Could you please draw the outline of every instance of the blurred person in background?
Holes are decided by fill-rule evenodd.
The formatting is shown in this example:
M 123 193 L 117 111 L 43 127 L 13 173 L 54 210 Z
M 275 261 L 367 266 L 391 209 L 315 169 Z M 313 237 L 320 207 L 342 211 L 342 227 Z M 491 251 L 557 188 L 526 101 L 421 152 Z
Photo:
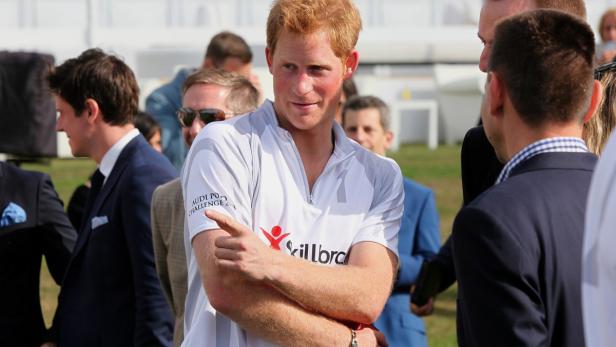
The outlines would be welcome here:
M 43 255 L 48 269 L 55 283 L 60 285 L 66 271 L 77 236 L 64 211 L 63 204 L 55 190 L 50 178 L 47 174 L 22 170 L 12 164 L 0 161 L 0 341 L 0 346 L 15 347 L 19 346 L 30 347 L 39 347 L 45 342 L 52 341 L 54 325 L 48 330 L 44 322 L 39 293 L 42 261 Z
M 180 178 L 159 186 L 153 193 L 151 211 L 153 244 L 157 271 L 163 290 L 175 317 L 174 338 L 174 346 L 180 346 L 183 339 L 185 298 L 187 290 L 187 274 L 184 233 L 184 223 L 185 213 Z M 202 129 L 211 122 L 218 121 L 249 112 L 257 108 L 259 101 L 259 93 L 249 80 L 238 74 L 226 72 L 219 69 L 202 69 L 188 76 L 184 83 L 182 107 L 177 112 L 182 128 L 183 137 L 189 147 Z
M 616 56 L 616 8 L 610 8 L 604 12 L 600 19 L 598 30 L 601 41 L 596 49 L 596 56 L 598 64 L 605 64 L 613 61 Z
M 336 113 L 335 120 L 338 124 L 342 124 L 342 113 L 345 103 L 349 98 L 353 96 L 358 95 L 358 90 L 354 81 L 352 77 L 343 82 L 342 89 L 341 97 L 340 99 L 339 106 Z
M 435 255 L 440 246 L 439 219 L 432 190 L 408 178 L 404 178 L 404 207 L 401 225 L 398 236 L 398 251 L 400 262 L 392 293 L 375 325 L 385 335 L 390 347 L 427 347 L 427 341 L 425 327 L 423 320 L 411 312 L 409 307 L 410 289 L 414 285 L 424 260 Z M 389 127 L 390 121 L 388 106 L 380 99 L 373 96 L 353 96 L 346 101 L 343 111 L 342 124 L 347 136 L 378 155 L 384 156 L 389 148 L 394 136 Z
M 604 147 L 608 140 L 613 129 L 616 124 L 616 63 L 609 63 L 595 68 L 595 78 L 601 82 L 603 91 L 601 101 L 595 115 L 589 121 L 584 124 L 584 129 L 583 136 L 590 151 L 600 156 Z
M 171 81 L 154 90 L 146 99 L 146 111 L 156 119 L 162 128 L 162 145 L 163 153 L 179 171 L 182 166 L 188 149 L 182 138 L 182 132 L 176 116 L 176 112 L 182 105 L 182 85 L 188 76 L 197 70 L 193 68 L 182 68 Z M 240 74 L 251 81 L 257 89 L 261 89 L 257 76 L 252 73 L 252 63 L 253 55 L 249 46 L 243 38 L 231 32 L 224 31 L 213 36 L 207 47 L 201 68 L 207 69 L 216 68 L 231 72 L 235 72 Z
M 160 126 L 156 120 L 152 116 L 145 112 L 140 111 L 134 116 L 133 123 L 135 126 L 153 148 L 158 152 L 162 153 L 161 137 L 161 130 Z

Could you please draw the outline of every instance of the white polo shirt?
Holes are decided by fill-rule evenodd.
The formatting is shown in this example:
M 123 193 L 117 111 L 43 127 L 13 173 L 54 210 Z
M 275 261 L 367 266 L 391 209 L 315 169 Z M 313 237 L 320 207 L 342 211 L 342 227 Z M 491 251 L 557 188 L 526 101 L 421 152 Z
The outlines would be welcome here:
M 616 212 L 616 133 L 613 133 L 608 142 L 595 168 L 587 200 L 582 261 L 582 305 L 586 346 L 592 347 L 610 347 L 615 345 L 616 335 Z
M 211 306 L 203 289 L 197 263 L 191 245 L 192 238 L 204 231 L 218 228 L 217 224 L 204 216 L 205 208 L 225 212 L 254 231 L 264 243 L 287 254 L 325 265 L 344 265 L 350 248 L 357 243 L 367 241 L 379 243 L 397 254 L 397 238 L 403 207 L 404 196 L 402 175 L 398 166 L 394 161 L 374 154 L 348 139 L 339 125 L 334 126 L 335 144 L 334 151 L 310 193 L 307 179 L 299 153 L 289 133 L 278 125 L 272 103 L 267 101 L 253 113 L 208 125 L 198 136 L 192 145 L 182 173 L 182 183 L 187 219 L 185 234 L 188 266 L 188 292 L 186 297 L 184 346 L 200 346 L 233 347 L 238 346 L 259 347 L 272 345 L 243 330 Z

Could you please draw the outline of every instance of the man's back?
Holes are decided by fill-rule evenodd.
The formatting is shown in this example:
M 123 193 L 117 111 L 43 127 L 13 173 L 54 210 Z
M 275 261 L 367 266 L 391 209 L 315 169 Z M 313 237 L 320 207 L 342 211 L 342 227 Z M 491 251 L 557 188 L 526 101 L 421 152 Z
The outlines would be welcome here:
M 460 346 L 503 346 L 507 345 L 544 346 L 584 346 L 580 299 L 581 246 L 586 198 L 596 157 L 587 153 L 543 153 L 524 161 L 513 170 L 510 178 L 484 193 L 461 211 L 454 224 L 453 249 L 459 283 L 458 329 Z

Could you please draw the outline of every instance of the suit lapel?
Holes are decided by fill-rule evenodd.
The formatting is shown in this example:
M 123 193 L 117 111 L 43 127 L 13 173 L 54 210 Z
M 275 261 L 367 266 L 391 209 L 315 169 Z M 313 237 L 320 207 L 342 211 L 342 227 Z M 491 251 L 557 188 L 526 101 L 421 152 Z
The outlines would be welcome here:
M 83 223 L 82 228 L 73 253 L 73 259 L 77 256 L 87 242 L 92 231 L 92 218 L 97 217 L 105 201 L 114 190 L 126 167 L 136 149 L 140 136 L 138 136 L 131 140 L 122 151 L 111 172 L 107 178 L 101 190 L 93 203 L 90 211 L 86 211 L 86 218 Z

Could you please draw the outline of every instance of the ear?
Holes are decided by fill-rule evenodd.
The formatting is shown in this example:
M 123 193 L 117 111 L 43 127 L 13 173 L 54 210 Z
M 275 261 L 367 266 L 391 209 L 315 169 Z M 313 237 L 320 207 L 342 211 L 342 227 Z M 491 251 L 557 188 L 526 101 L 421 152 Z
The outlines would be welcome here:
M 503 107 L 506 93 L 503 82 L 497 74 L 493 72 L 488 72 L 489 85 L 488 88 L 489 93 L 488 102 L 489 102 L 488 107 L 489 112 L 488 116 L 497 116 L 503 114 Z
M 346 79 L 350 78 L 356 70 L 358 66 L 359 60 L 359 56 L 357 51 L 353 50 L 347 57 L 344 64 L 343 78 Z
M 385 133 L 385 149 L 388 151 L 393 141 L 394 135 L 394 133 L 390 130 L 386 130 Z
M 583 122 L 586 123 L 593 117 L 597 110 L 601 101 L 603 93 L 603 88 L 600 82 L 595 79 L 593 85 L 593 90 L 591 98 L 591 102 L 586 114 L 584 115 Z
M 100 118 L 102 121 L 102 115 L 99 108 L 98 103 L 93 99 L 89 98 L 85 100 L 85 105 L 84 110 L 86 118 L 87 116 L 88 123 L 93 124 Z
M 268 68 L 271 74 L 272 72 L 272 66 L 273 58 L 272 53 L 273 53 L 267 46 L 265 49 L 265 54 L 268 67 Z

